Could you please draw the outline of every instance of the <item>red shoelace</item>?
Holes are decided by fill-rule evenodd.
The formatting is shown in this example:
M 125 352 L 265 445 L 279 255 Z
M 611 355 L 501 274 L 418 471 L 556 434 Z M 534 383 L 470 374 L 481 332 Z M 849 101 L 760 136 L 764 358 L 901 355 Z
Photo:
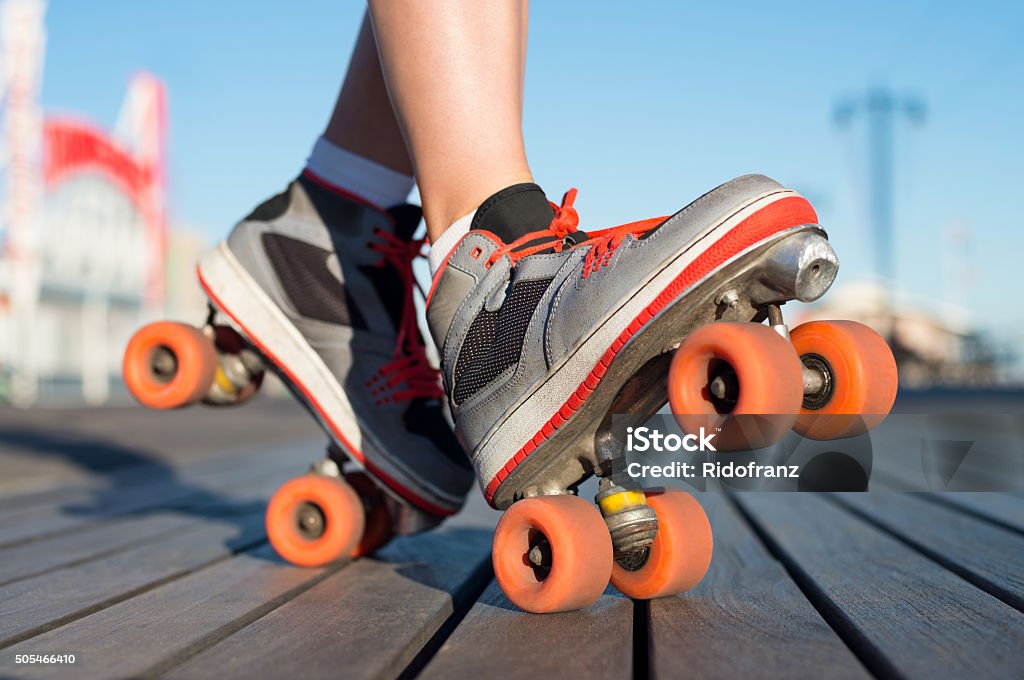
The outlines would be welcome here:
M 424 243 L 423 239 L 407 241 L 381 229 L 375 229 L 374 233 L 380 240 L 368 242 L 367 246 L 383 255 L 376 265 L 380 268 L 390 263 L 398 273 L 403 291 L 402 310 L 394 352 L 395 358 L 381 367 L 368 383 L 372 393 L 376 396 L 378 405 L 398 401 L 408 401 L 418 398 L 441 399 L 445 396 L 440 383 L 440 374 L 431 364 L 427 356 L 423 338 L 419 330 L 413 292 L 415 282 L 412 264 L 416 257 L 421 256 Z
M 565 194 L 561 205 L 551 204 L 555 214 L 549 226 L 545 229 L 529 233 L 495 250 L 488 259 L 486 266 L 490 266 L 507 254 L 514 263 L 527 256 L 548 250 L 561 253 L 566 247 L 566 236 L 578 231 L 579 217 L 574 205 L 578 190 L 573 187 Z M 573 243 L 568 248 L 591 246 L 586 256 L 582 275 L 584 279 L 610 262 L 616 248 L 630 235 L 639 236 L 663 222 L 667 217 L 655 217 L 588 233 L 588 239 L 578 244 Z

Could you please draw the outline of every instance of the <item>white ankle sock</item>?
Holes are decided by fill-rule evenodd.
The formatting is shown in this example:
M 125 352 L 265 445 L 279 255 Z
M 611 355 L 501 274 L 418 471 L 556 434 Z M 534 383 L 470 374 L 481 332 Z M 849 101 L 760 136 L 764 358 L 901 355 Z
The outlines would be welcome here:
M 449 254 L 456 246 L 463 236 L 467 234 L 477 211 L 475 210 L 457 220 L 432 244 L 428 254 L 431 276 L 434 276 Z
M 398 172 L 339 147 L 320 136 L 316 142 L 306 163 L 306 169 L 322 180 L 343 190 L 351 193 L 380 208 L 388 208 L 405 202 L 414 185 L 413 177 Z

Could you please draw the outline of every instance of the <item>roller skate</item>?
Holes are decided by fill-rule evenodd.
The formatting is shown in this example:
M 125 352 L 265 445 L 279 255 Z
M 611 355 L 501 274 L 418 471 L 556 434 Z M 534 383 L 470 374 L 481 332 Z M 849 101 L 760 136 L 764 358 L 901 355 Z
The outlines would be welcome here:
M 484 231 L 470 231 L 456 243 L 436 272 L 427 305 L 428 324 L 441 357 L 442 372 L 458 439 L 471 457 L 483 493 L 491 506 L 504 511 L 493 540 L 493 562 L 497 580 L 510 601 L 530 612 L 565 611 L 590 605 L 612 584 L 628 597 L 646 599 L 680 594 L 700 582 L 710 563 L 713 541 L 708 519 L 694 497 L 677 490 L 645 490 L 622 473 L 624 450 L 612 427 L 612 414 L 642 423 L 669 401 L 684 431 L 712 428 L 723 448 L 755 448 L 772 444 L 792 428 L 811 438 L 841 437 L 876 425 L 890 409 L 897 389 L 895 365 L 887 344 L 869 328 L 849 322 L 813 322 L 788 331 L 781 312 L 784 302 L 815 300 L 829 289 L 839 264 L 809 202 L 764 176 L 745 176 L 716 188 L 676 214 L 589 233 L 580 232 L 571 190 L 548 228 L 506 244 Z M 579 484 L 593 475 L 600 477 L 596 505 L 576 494 Z
M 422 241 L 411 238 L 420 220 L 419 208 L 404 205 L 384 211 L 328 185 L 307 171 L 284 192 L 257 207 L 197 268 L 199 281 L 211 304 L 203 327 L 164 321 L 145 326 L 133 336 L 125 353 L 123 367 L 126 385 L 139 402 L 154 409 L 176 408 L 199 402 L 215 405 L 239 405 L 255 395 L 267 370 L 274 371 L 329 435 L 328 454 L 306 474 L 286 483 L 272 497 L 265 517 L 269 539 L 281 556 L 297 565 L 318 566 L 342 558 L 372 553 L 396 534 L 411 534 L 434 526 L 461 507 L 473 473 L 443 414 L 443 396 L 437 371 L 429 363 L 417 324 L 411 264 L 422 248 Z

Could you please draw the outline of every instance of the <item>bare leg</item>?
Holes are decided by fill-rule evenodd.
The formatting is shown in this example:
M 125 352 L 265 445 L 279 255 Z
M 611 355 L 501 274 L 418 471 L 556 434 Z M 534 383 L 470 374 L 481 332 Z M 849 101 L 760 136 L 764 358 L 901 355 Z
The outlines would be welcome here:
M 402 174 L 413 175 L 413 167 L 387 92 L 369 16 L 364 19 L 346 76 L 324 136 L 331 143 Z
M 430 237 L 436 240 L 452 222 L 476 209 L 490 195 L 512 184 L 533 181 L 525 154 L 521 123 L 527 4 L 525 0 L 456 0 L 440 5 L 420 0 L 371 0 L 370 7 L 388 89 L 412 156 Z

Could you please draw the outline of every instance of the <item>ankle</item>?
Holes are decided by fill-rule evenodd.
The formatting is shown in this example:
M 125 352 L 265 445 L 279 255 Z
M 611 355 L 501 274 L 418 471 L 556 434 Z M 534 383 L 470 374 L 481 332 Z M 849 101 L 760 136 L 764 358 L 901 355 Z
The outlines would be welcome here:
M 448 186 L 441 188 L 419 179 L 419 189 L 429 236 L 432 241 L 436 240 L 447 228 L 458 220 L 474 212 L 486 201 L 498 192 L 515 185 L 534 182 L 531 174 L 527 168 L 500 175 L 488 174 L 491 180 L 486 182 L 467 180 L 458 185 L 457 190 L 451 191 Z
M 446 255 L 469 230 L 488 231 L 507 244 L 528 233 L 544 229 L 550 225 L 555 213 L 542 189 L 532 182 L 519 182 L 508 186 L 494 193 L 471 210 L 460 215 L 445 226 L 440 233 L 432 229 L 432 246 L 430 260 L 434 271 Z

